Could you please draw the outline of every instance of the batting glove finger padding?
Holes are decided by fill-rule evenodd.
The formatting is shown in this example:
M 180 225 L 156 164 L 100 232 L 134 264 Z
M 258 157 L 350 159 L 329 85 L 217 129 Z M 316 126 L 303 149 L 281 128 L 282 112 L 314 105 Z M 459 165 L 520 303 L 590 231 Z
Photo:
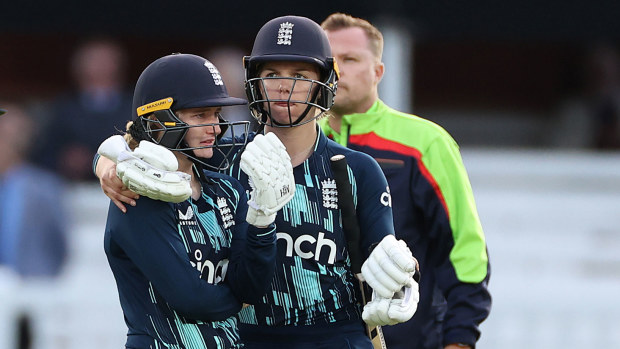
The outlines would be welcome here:
M 295 191 L 295 185 L 291 161 L 285 147 L 275 134 L 269 133 L 265 135 L 259 134 L 247 146 L 241 157 L 240 167 L 248 176 L 251 189 L 250 196 L 248 203 L 249 207 L 246 219 L 250 224 L 257 226 L 266 226 L 274 221 L 277 212 L 293 198 Z
M 402 240 L 398 241 L 393 235 L 387 235 L 383 239 L 374 249 L 368 258 L 363 264 L 361 269 L 363 277 L 371 288 L 381 297 L 386 298 L 392 298 L 393 295 L 409 282 L 409 279 L 414 275 L 417 263 L 406 244 Z
M 141 195 L 158 200 L 177 203 L 187 200 L 191 196 L 190 176 L 184 172 L 174 171 L 163 171 L 153 167 L 149 163 L 137 158 L 128 158 L 124 161 L 120 161 L 117 165 L 117 174 L 127 188 Z
M 376 297 L 370 302 L 365 305 L 363 309 L 362 316 L 363 320 L 371 327 L 378 326 L 387 325 L 390 323 L 388 315 L 390 299 L 380 297 Z
M 144 140 L 139 143 L 139 145 L 133 152 L 134 156 L 146 162 L 156 169 L 167 171 L 177 171 L 178 167 L 178 162 L 174 154 L 168 149 L 162 146 Z
M 364 307 L 362 315 L 363 320 L 370 326 L 379 326 L 392 325 L 408 321 L 415 314 L 419 300 L 419 290 L 418 283 L 411 277 L 407 284 L 390 299 L 381 297 L 374 292 L 372 301 Z
M 140 195 L 158 200 L 177 203 L 187 200 L 191 196 L 190 176 L 184 172 L 176 171 L 178 164 L 177 160 L 173 153 L 165 147 L 146 141 L 141 141 L 138 147 L 132 152 L 122 137 L 118 135 L 109 138 L 100 145 L 98 153 L 103 156 L 115 161 L 117 174 L 127 188 Z
M 130 149 L 125 140 L 121 135 L 115 135 L 108 138 L 101 143 L 98 149 L 98 154 L 107 158 L 117 163 L 120 153 L 125 152 L 130 152 Z

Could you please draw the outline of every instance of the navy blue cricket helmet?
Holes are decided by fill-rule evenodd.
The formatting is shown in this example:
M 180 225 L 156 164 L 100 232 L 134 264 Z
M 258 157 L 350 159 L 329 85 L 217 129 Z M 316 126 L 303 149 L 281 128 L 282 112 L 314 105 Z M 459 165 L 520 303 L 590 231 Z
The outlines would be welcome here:
M 191 148 L 183 141 L 188 129 L 192 127 L 218 126 L 222 129 L 218 139 L 222 136 L 227 128 L 234 125 L 242 125 L 247 132 L 249 121 L 229 122 L 219 115 L 219 123 L 206 124 L 190 126 L 178 118 L 175 112 L 182 109 L 205 107 L 221 107 L 247 104 L 247 100 L 229 96 L 221 76 L 216 67 L 206 59 L 197 55 L 176 53 L 159 58 L 151 63 L 141 74 L 136 84 L 133 99 L 133 109 L 134 125 L 130 128 L 130 132 L 135 141 L 148 140 L 172 150 L 183 151 L 188 157 L 194 159 L 192 150 L 211 147 L 216 148 L 227 146 L 232 147 L 237 144 L 229 142 L 224 143 L 216 142 L 213 146 L 195 147 Z
M 251 113 L 260 123 L 276 127 L 290 127 L 304 124 L 313 120 L 329 110 L 333 104 L 337 87 L 338 73 L 337 66 L 331 52 L 331 48 L 327 37 L 323 29 L 315 22 L 305 17 L 295 16 L 283 16 L 268 21 L 259 31 L 255 39 L 251 55 L 244 57 L 244 65 L 246 72 L 246 80 L 245 87 Z M 303 103 L 307 105 L 305 112 L 299 117 L 295 119 L 289 114 L 289 124 L 283 124 L 270 120 L 269 102 L 292 102 L 290 95 L 288 99 L 274 99 L 265 94 L 265 81 L 271 79 L 284 79 L 293 80 L 293 86 L 300 80 L 308 81 L 312 83 L 313 92 L 303 101 L 293 101 L 297 103 Z M 270 77 L 259 78 L 260 67 L 264 62 L 282 61 L 305 62 L 316 65 L 320 72 L 320 81 L 314 80 L 294 78 Z M 302 121 L 312 107 L 320 108 L 321 113 Z

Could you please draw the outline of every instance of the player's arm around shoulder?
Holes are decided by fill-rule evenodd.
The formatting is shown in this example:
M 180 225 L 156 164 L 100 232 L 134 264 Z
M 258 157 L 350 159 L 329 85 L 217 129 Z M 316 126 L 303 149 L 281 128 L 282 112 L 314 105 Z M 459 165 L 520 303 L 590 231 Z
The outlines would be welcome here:
M 191 176 L 178 170 L 178 162 L 172 151 L 160 145 L 143 140 L 135 149 L 131 150 L 122 135 L 114 135 L 102 142 L 97 152 L 100 157 L 96 156 L 93 163 L 94 172 L 100 180 L 103 191 L 115 204 L 121 211 L 126 212 L 125 203 L 134 205 L 138 194 L 158 200 L 177 203 L 186 200 L 191 194 L 190 180 Z
M 105 195 L 109 197 L 116 207 L 124 213 L 128 210 L 125 205 L 136 206 L 136 200 L 141 196 L 126 188 L 121 180 L 117 175 L 116 170 L 116 164 L 114 161 L 95 153 L 93 164 L 93 171 L 99 180 L 101 188 Z

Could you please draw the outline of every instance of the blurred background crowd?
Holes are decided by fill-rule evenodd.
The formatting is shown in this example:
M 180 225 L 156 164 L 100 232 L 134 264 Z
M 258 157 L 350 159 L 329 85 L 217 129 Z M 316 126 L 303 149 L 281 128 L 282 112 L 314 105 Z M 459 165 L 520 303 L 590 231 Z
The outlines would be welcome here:
M 332 12 L 344 12 L 370 20 L 384 32 L 386 74 L 380 86 L 382 98 L 393 107 L 433 120 L 447 129 L 461 146 L 487 237 L 493 272 L 490 287 L 495 297 L 490 319 L 484 324 L 480 348 L 551 348 L 590 347 L 593 343 L 620 344 L 613 313 L 620 307 L 611 295 L 620 289 L 620 259 L 611 252 L 620 245 L 618 222 L 620 203 L 620 56 L 620 3 L 612 0 L 574 1 L 357 1 L 334 0 L 329 2 L 241 1 L 219 2 L 193 0 L 163 1 L 66 1 L 60 3 L 37 1 L 6 2 L 0 8 L 0 107 L 8 112 L 0 118 L 0 299 L 7 303 L 0 315 L 0 348 L 95 348 L 91 342 L 101 333 L 100 348 L 121 347 L 125 331 L 111 274 L 107 268 L 102 242 L 107 202 L 90 167 L 100 141 L 123 130 L 131 115 L 131 98 L 136 77 L 154 59 L 173 52 L 194 53 L 210 59 L 219 69 L 232 96 L 244 97 L 242 60 L 261 24 L 276 16 L 290 14 L 306 16 L 320 22 Z M 228 120 L 249 119 L 246 107 L 227 110 Z M 579 305 L 594 312 L 565 310 Z M 534 287 L 523 288 L 534 273 Z M 564 272 L 571 265 L 573 273 Z

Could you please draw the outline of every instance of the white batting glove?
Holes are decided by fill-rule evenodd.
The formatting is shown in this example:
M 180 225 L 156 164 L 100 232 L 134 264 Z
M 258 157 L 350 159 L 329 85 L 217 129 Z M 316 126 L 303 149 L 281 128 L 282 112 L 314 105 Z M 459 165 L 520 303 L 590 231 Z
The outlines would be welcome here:
M 415 314 L 419 300 L 419 287 L 417 282 L 410 278 L 408 284 L 399 291 L 395 293 L 393 298 L 389 299 L 380 297 L 373 290 L 373 299 L 364 307 L 362 315 L 363 320 L 370 326 L 379 326 L 392 325 L 408 321 Z
M 392 235 L 387 235 L 383 239 L 374 249 L 368 258 L 363 264 L 361 270 L 363 278 L 378 296 L 389 299 L 393 297 L 394 293 L 400 291 L 403 286 L 407 285 L 414 274 L 418 263 L 404 241 L 398 240 Z
M 141 141 L 138 147 L 132 152 L 122 136 L 116 135 L 105 140 L 98 149 L 99 154 L 112 160 L 117 164 L 116 168 L 117 174 L 125 186 L 136 193 L 157 200 L 177 203 L 187 200 L 191 194 L 191 176 L 183 172 L 177 171 L 178 165 L 177 159 L 171 151 L 164 147 L 147 141 Z
M 295 183 L 291 161 L 285 147 L 273 132 L 266 135 L 258 134 L 247 146 L 241 157 L 240 167 L 248 175 L 251 188 L 248 212 L 246 219 L 250 224 L 260 227 L 268 226 L 275 220 L 276 214 L 281 208 L 293 198 L 295 191 Z

